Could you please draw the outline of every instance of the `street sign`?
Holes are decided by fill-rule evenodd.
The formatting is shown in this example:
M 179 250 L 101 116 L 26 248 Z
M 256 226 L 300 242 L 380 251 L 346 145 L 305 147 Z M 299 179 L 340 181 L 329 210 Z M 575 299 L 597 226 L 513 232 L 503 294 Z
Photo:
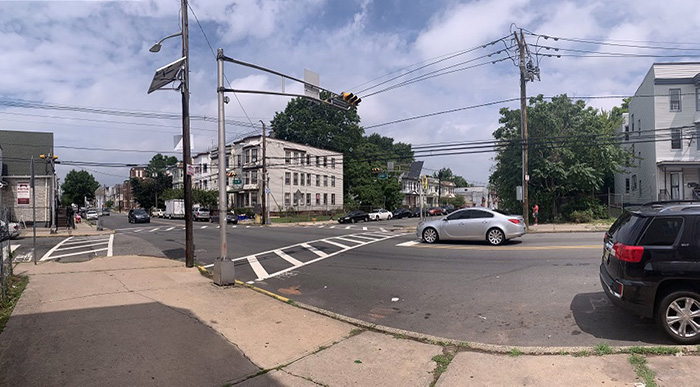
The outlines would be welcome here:
M 383 179 L 381 180 L 387 179 L 387 177 L 388 177 L 386 173 L 380 173 L 378 176 L 379 179 Z
M 265 190 L 265 194 L 270 194 L 270 192 L 271 192 L 269 188 L 266 187 Z
M 232 182 L 232 184 L 236 185 L 240 185 L 242 184 L 242 180 L 240 179 L 233 179 Z

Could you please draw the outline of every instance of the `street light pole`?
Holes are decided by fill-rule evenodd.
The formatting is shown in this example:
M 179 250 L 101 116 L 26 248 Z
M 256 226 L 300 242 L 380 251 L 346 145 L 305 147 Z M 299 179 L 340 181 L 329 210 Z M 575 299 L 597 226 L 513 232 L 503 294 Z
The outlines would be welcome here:
M 262 125 L 262 193 L 261 197 L 262 205 L 262 224 L 268 224 L 269 221 L 268 218 L 269 217 L 266 211 L 267 209 L 267 202 L 266 198 L 267 194 L 267 187 L 266 154 L 266 131 L 264 122 L 261 119 L 260 122 Z
M 224 110 L 225 98 L 223 90 L 223 81 L 224 75 L 223 66 L 223 62 L 220 58 L 223 54 L 223 50 L 219 47 L 217 58 L 217 82 L 218 86 L 217 90 L 218 104 L 218 175 L 219 201 L 218 205 L 220 233 L 220 248 L 219 259 L 222 261 L 226 260 L 227 254 L 227 243 L 226 234 L 227 216 L 226 218 L 227 208 L 226 175 L 226 165 L 225 124 L 224 120 L 225 118 Z
M 188 40 L 188 11 L 187 0 L 181 0 L 182 28 L 182 56 L 184 59 L 184 68 L 182 74 L 182 82 L 181 86 L 182 100 L 182 132 L 183 138 L 182 142 L 183 148 L 184 188 L 185 214 L 185 257 L 186 267 L 194 267 L 194 261 L 193 231 L 192 196 L 192 180 L 188 170 L 191 156 L 190 151 L 190 130 L 189 97 L 189 73 Z

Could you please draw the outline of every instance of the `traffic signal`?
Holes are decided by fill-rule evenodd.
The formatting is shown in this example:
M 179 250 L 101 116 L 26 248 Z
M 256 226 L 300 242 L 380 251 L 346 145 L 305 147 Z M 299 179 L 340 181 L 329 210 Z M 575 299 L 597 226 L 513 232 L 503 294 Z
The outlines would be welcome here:
M 377 167 L 373 168 L 372 167 L 372 172 L 375 173 L 379 173 L 381 172 L 381 168 L 375 168 Z
M 341 96 L 343 100 L 344 101 L 352 106 L 357 106 L 361 103 L 361 98 L 351 93 L 341 92 Z
M 234 171 L 230 171 L 232 172 L 227 172 L 227 177 L 234 177 L 236 176 L 236 172 Z
M 40 159 L 47 159 L 47 158 L 51 160 L 55 160 L 59 157 L 55 155 L 51 155 L 41 154 L 39 156 Z

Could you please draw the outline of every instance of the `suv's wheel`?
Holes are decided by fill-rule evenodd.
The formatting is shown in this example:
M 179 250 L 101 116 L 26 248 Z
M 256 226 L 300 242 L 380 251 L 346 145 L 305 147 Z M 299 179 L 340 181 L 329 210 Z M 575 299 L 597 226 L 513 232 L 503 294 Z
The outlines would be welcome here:
M 429 243 L 433 243 L 437 241 L 439 239 L 437 231 L 433 228 L 427 228 L 423 231 L 422 235 L 422 239 L 426 242 Z
M 502 244 L 505 240 L 505 237 L 504 232 L 497 228 L 492 228 L 487 232 L 486 237 L 487 241 L 491 244 L 494 245 L 498 245 Z
M 351 223 L 356 223 L 356 222 L 355 218 L 351 218 Z
M 670 336 L 676 342 L 687 345 L 700 343 L 700 294 L 690 291 L 681 290 L 673 292 L 665 296 L 660 302 L 657 317 L 657 321 L 660 325 L 666 334 Z

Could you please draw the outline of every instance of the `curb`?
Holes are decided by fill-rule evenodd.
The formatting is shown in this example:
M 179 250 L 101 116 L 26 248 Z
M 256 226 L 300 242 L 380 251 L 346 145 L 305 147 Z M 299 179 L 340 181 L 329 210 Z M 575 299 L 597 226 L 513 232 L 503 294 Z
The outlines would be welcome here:
M 556 347 L 505 345 L 491 344 L 456 340 L 370 323 L 362 320 L 346 316 L 320 308 L 295 301 L 258 287 L 235 280 L 236 285 L 242 286 L 288 304 L 343 322 L 376 332 L 392 335 L 398 338 L 406 338 L 421 342 L 444 346 L 449 345 L 486 353 L 501 354 L 510 354 L 513 349 L 517 349 L 524 355 L 560 355 L 603 356 L 596 353 L 594 346 Z M 700 353 L 700 346 L 692 345 L 664 345 L 663 348 L 676 349 L 678 353 L 695 355 Z M 641 348 L 656 348 L 661 346 L 648 345 L 650 346 L 613 346 L 610 355 L 617 354 L 634 353 Z

